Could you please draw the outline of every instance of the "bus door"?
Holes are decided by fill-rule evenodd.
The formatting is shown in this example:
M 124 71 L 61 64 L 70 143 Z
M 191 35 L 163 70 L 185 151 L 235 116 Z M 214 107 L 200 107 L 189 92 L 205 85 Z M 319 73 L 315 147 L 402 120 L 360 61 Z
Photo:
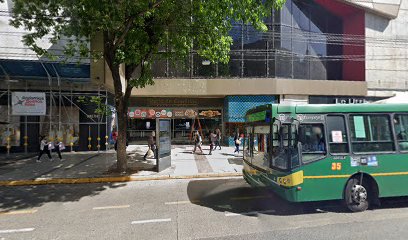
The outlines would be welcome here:
M 265 170 L 269 170 L 269 167 L 271 148 L 272 147 L 270 135 L 271 126 L 268 124 L 266 125 L 260 125 L 254 126 L 253 139 L 252 144 L 253 142 L 252 151 L 252 164 L 260 168 Z

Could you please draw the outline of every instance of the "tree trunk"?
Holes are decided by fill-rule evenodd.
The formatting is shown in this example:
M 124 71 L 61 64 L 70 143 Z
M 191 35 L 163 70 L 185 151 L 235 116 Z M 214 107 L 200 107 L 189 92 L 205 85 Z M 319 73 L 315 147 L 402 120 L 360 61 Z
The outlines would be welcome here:
M 122 91 L 122 86 L 119 71 L 119 66 L 117 65 L 111 67 L 112 76 L 115 88 L 115 104 L 118 124 L 117 129 L 118 133 L 117 140 L 117 170 L 120 172 L 125 172 L 127 169 L 127 155 L 126 151 L 127 135 L 127 105 L 129 99 L 125 97 Z
M 118 133 L 117 142 L 117 170 L 120 172 L 125 172 L 127 168 L 127 155 L 126 151 L 127 135 L 127 111 L 124 111 L 123 107 L 125 104 L 122 98 L 121 99 L 119 106 L 116 106 L 117 108 Z

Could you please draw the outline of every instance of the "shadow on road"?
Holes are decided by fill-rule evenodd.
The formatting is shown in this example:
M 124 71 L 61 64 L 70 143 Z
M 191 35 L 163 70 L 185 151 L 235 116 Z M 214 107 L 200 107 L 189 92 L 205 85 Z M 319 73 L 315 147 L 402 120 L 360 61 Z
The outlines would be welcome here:
M 242 179 L 238 179 L 231 183 L 231 179 L 227 180 L 221 179 L 219 180 L 196 180 L 189 183 L 187 191 L 190 201 L 198 205 L 222 212 L 243 213 L 265 211 L 270 215 L 290 215 L 315 214 L 329 212 L 348 212 L 342 205 L 340 201 L 327 201 L 308 203 L 291 203 L 282 199 L 268 188 L 253 188 L 246 184 Z
M 0 187 L 0 212 L 4 212 L 16 210 L 22 210 L 41 206 L 47 203 L 54 202 L 75 202 L 84 197 L 91 197 L 100 194 L 101 192 L 110 188 L 118 188 L 126 186 L 126 183 L 99 183 L 97 184 L 77 184 L 41 185 L 26 186 Z
M 256 212 L 268 212 L 261 214 L 276 215 L 291 215 L 314 214 L 331 212 L 338 213 L 350 213 L 341 200 L 325 201 L 302 203 L 291 203 L 281 198 L 271 190 L 266 188 L 254 188 L 249 186 L 241 179 L 219 179 L 217 180 L 194 180 L 189 183 L 187 191 L 189 199 L 192 203 L 221 212 L 241 213 Z M 396 208 L 408 208 L 408 197 L 399 197 L 397 198 L 387 198 L 381 199 L 382 206 L 370 209 L 372 210 Z

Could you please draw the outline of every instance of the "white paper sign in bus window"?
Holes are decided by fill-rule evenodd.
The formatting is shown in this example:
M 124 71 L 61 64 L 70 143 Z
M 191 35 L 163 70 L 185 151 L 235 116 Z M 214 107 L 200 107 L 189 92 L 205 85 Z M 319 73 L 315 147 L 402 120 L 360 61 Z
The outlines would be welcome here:
M 332 139 L 333 143 L 343 143 L 343 140 L 342 131 L 333 131 L 331 132 L 332 136 Z
M 363 116 L 355 116 L 353 117 L 355 128 L 355 137 L 358 138 L 366 138 L 365 125 Z

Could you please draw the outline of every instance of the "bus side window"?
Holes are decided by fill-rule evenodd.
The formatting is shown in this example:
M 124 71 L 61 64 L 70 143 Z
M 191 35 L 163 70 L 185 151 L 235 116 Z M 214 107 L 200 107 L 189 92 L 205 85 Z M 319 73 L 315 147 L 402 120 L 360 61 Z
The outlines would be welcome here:
M 406 114 L 399 114 L 394 116 L 394 126 L 395 132 L 399 147 L 401 151 L 408 151 L 408 115 Z
M 327 116 L 327 127 L 329 136 L 329 140 L 330 152 L 334 154 L 345 154 L 349 153 L 349 150 L 347 134 L 344 116 Z
M 352 145 L 353 152 L 359 153 L 380 152 L 389 152 L 395 150 L 394 146 L 394 142 L 392 138 L 391 124 L 390 120 L 389 115 L 375 114 L 370 115 L 351 115 L 349 120 L 350 122 L 350 130 Z

